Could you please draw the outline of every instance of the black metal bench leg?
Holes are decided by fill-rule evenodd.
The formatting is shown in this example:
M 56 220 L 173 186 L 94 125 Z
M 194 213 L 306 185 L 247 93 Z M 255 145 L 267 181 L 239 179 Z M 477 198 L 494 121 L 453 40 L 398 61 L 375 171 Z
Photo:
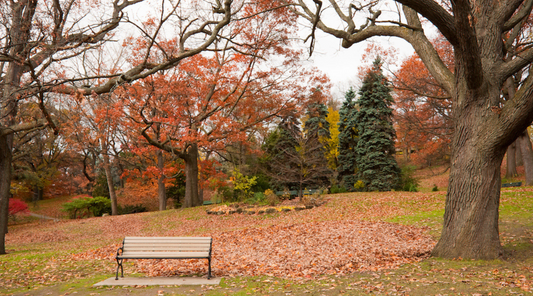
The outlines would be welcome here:
M 121 270 L 121 277 L 125 277 L 123 275 L 123 259 L 116 259 L 117 261 L 116 279 L 117 281 L 118 279 L 118 273 L 120 267 Z
M 212 277 L 211 274 L 211 258 L 208 258 L 208 275 L 207 279 L 210 279 Z

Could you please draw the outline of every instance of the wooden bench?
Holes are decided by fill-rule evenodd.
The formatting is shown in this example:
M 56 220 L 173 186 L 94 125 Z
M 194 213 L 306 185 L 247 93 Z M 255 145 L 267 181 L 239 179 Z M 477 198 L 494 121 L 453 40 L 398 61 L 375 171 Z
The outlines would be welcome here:
M 297 196 L 298 196 L 298 190 L 293 190 L 289 191 L 276 191 L 276 195 L 280 196 L 287 195 L 292 196 L 290 197 Z M 311 195 L 317 193 L 322 194 L 323 192 L 323 190 L 319 189 L 304 189 L 302 193 L 304 195 Z
M 501 187 L 503 188 L 508 187 L 520 187 L 522 184 L 522 182 L 516 182 L 512 183 L 503 183 Z
M 123 259 L 208 259 L 208 279 L 211 279 L 211 261 L 212 237 L 125 237 L 121 246 L 117 251 L 116 259 L 118 264 L 116 274 L 116 280 L 118 280 L 118 275 L 119 267 L 121 270 L 121 275 L 123 278 Z

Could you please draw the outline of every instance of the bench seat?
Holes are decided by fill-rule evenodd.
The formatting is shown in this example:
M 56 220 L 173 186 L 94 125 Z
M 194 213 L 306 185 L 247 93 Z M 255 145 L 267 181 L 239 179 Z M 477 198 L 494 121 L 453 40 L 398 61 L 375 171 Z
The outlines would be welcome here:
M 118 280 L 118 272 L 120 267 L 123 278 L 123 259 L 207 259 L 209 264 L 208 268 L 208 279 L 211 279 L 211 260 L 212 238 L 208 237 L 125 237 L 121 246 L 117 251 L 116 259 L 117 265 L 116 280 Z

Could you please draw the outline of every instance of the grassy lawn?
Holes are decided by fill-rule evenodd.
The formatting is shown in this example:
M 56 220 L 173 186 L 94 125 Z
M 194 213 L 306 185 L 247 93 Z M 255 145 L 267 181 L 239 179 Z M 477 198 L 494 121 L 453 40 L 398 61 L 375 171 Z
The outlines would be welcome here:
M 9 254 L 0 257 L 0 294 L 11 295 L 365 295 L 370 294 L 381 295 L 533 295 L 533 187 L 521 187 L 502 190 L 500 213 L 500 236 L 506 255 L 495 261 L 447 260 L 428 258 L 401 265 L 397 268 L 372 270 L 368 268 L 359 271 L 322 274 L 314 274 L 310 276 L 285 276 L 247 273 L 224 274 L 220 286 L 150 287 L 91 287 L 95 283 L 113 276 L 116 265 L 112 258 L 115 247 L 124 235 L 204 235 L 253 232 L 285 227 L 294 228 L 304 225 L 333 225 L 347 221 L 387 222 L 421 228 L 434 239 L 438 239 L 442 222 L 445 192 L 407 193 L 403 192 L 338 194 L 329 196 L 328 203 L 319 208 L 295 213 L 277 213 L 266 215 L 250 215 L 214 216 L 204 214 L 207 207 L 130 215 L 70 221 L 20 224 L 10 227 L 7 247 Z M 134 267 L 134 263 L 128 262 L 125 268 L 127 276 L 146 276 Z M 93 259 L 95 253 L 104 253 L 105 259 Z M 83 254 L 77 257 L 72 254 Z

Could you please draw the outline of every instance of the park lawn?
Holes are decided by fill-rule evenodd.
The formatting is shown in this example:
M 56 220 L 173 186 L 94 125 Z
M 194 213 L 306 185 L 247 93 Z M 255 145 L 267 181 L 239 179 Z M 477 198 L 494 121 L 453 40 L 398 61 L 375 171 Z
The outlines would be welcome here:
M 277 213 L 266 215 L 207 215 L 205 207 L 80 220 L 16 225 L 11 227 L 7 239 L 8 255 L 0 256 L 0 293 L 8 295 L 59 295 L 63 294 L 90 295 L 284 295 L 364 295 L 369 293 L 398 295 L 459 294 L 503 295 L 531 293 L 533 286 L 533 216 L 533 187 L 522 187 L 502 190 L 500 226 L 501 238 L 506 253 L 502 258 L 494 261 L 448 260 L 428 258 L 427 248 L 438 239 L 442 222 L 445 192 L 408 193 L 404 192 L 338 194 L 327 196 L 328 202 L 321 207 L 299 212 Z M 213 264 L 215 275 L 223 278 L 221 286 L 179 287 L 116 287 L 92 288 L 94 283 L 113 276 L 116 264 L 112 258 L 120 241 L 125 235 L 179 235 L 196 236 L 211 235 L 215 238 L 214 253 L 221 259 Z M 335 237 L 328 245 L 343 241 L 361 237 L 354 228 L 369 231 L 364 242 L 369 242 L 381 232 L 396 232 L 405 237 L 409 235 L 414 239 L 406 238 L 404 249 L 390 248 L 390 257 L 376 248 L 367 256 L 376 260 L 369 264 L 358 260 L 359 266 L 338 266 L 338 261 L 316 256 L 316 266 L 304 271 L 297 267 L 298 254 L 286 254 L 286 250 L 295 250 L 299 246 L 280 248 L 260 241 L 274 241 L 280 236 L 287 240 L 294 236 L 309 237 L 308 244 L 327 254 L 333 250 L 317 239 L 335 232 Z M 190 276 L 192 272 L 201 276 L 205 275 L 205 262 L 165 263 L 157 264 L 128 262 L 125 268 L 126 276 L 141 276 L 174 275 L 175 270 Z M 257 258 L 242 258 L 263 250 L 248 251 L 256 245 L 277 250 L 265 250 L 282 257 L 286 265 L 261 261 Z M 410 248 L 421 248 L 422 254 L 406 252 Z M 217 238 L 226 243 L 217 245 Z

